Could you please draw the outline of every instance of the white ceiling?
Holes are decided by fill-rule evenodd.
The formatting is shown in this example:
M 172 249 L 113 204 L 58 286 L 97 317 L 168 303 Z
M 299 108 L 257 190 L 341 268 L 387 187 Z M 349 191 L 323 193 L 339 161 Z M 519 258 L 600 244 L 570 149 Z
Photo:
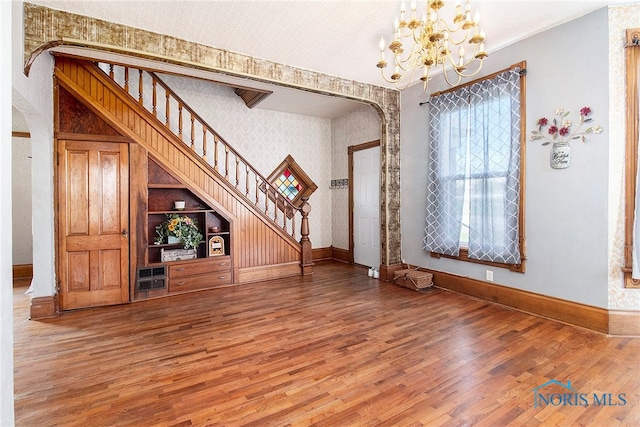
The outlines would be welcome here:
M 394 17 L 398 15 L 400 0 L 354 0 L 346 1 L 318 0 L 314 1 L 246 0 L 29 0 L 33 3 L 173 36 L 195 42 L 259 58 L 371 84 L 391 87 L 381 78 L 379 70 L 375 65 L 379 58 L 378 42 L 382 34 L 389 41 Z M 481 12 L 481 25 L 486 34 L 486 49 L 490 53 L 517 41 L 610 4 L 633 3 L 638 1 L 600 0 L 550 1 L 544 0 L 475 0 L 471 4 Z M 260 103 L 257 107 L 332 118 L 360 106 L 348 101 L 273 87 L 275 93 Z M 444 10 L 451 10 L 454 2 L 450 0 Z M 264 88 L 264 85 L 249 85 L 244 80 L 243 85 Z M 423 8 L 426 1 L 418 1 L 418 7 Z

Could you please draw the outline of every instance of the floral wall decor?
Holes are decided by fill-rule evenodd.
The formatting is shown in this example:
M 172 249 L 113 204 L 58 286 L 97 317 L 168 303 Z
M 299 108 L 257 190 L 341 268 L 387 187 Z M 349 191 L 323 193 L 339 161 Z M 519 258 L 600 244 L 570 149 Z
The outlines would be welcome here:
M 566 117 L 571 113 L 559 107 L 555 112 L 555 117 L 550 121 L 545 117 L 540 118 L 537 122 L 538 130 L 531 132 L 530 140 L 534 141 L 539 140 L 543 141 L 542 146 L 553 143 L 551 152 L 550 163 L 551 167 L 555 169 L 561 169 L 568 168 L 571 163 L 571 152 L 570 141 L 579 139 L 586 143 L 586 135 L 593 133 L 598 134 L 602 132 L 602 127 L 598 125 L 590 126 L 583 130 L 585 124 L 592 122 L 591 113 L 591 108 L 585 106 L 579 110 L 579 120 L 576 126 Z

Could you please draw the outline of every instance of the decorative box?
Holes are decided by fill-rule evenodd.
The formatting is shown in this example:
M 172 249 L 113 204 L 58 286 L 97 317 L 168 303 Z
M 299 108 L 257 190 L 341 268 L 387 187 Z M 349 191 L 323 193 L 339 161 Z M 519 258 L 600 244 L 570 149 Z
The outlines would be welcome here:
M 165 249 L 161 249 L 161 262 L 165 262 L 183 260 L 188 260 L 197 258 L 197 253 L 196 249 L 173 249 L 169 250 Z

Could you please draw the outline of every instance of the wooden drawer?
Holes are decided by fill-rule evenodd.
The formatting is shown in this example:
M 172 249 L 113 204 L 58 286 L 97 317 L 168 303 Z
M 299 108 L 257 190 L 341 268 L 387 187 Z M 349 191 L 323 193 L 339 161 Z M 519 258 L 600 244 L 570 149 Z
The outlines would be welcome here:
M 221 256 L 219 257 L 204 259 L 198 259 L 191 262 L 187 262 L 171 265 L 169 267 L 169 275 L 170 279 L 181 278 L 191 276 L 207 275 L 209 273 L 223 271 L 230 271 L 231 267 L 231 256 Z
M 209 288 L 221 285 L 231 284 L 231 270 L 226 271 L 216 272 L 195 276 L 171 278 L 169 282 L 169 290 L 171 293 L 192 291 Z

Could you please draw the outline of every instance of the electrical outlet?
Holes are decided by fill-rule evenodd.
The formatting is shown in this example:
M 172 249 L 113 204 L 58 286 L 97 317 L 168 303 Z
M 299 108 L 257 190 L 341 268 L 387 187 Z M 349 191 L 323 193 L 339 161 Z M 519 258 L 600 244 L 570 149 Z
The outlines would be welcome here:
M 493 271 L 491 270 L 486 270 L 486 280 L 489 281 L 493 281 Z

